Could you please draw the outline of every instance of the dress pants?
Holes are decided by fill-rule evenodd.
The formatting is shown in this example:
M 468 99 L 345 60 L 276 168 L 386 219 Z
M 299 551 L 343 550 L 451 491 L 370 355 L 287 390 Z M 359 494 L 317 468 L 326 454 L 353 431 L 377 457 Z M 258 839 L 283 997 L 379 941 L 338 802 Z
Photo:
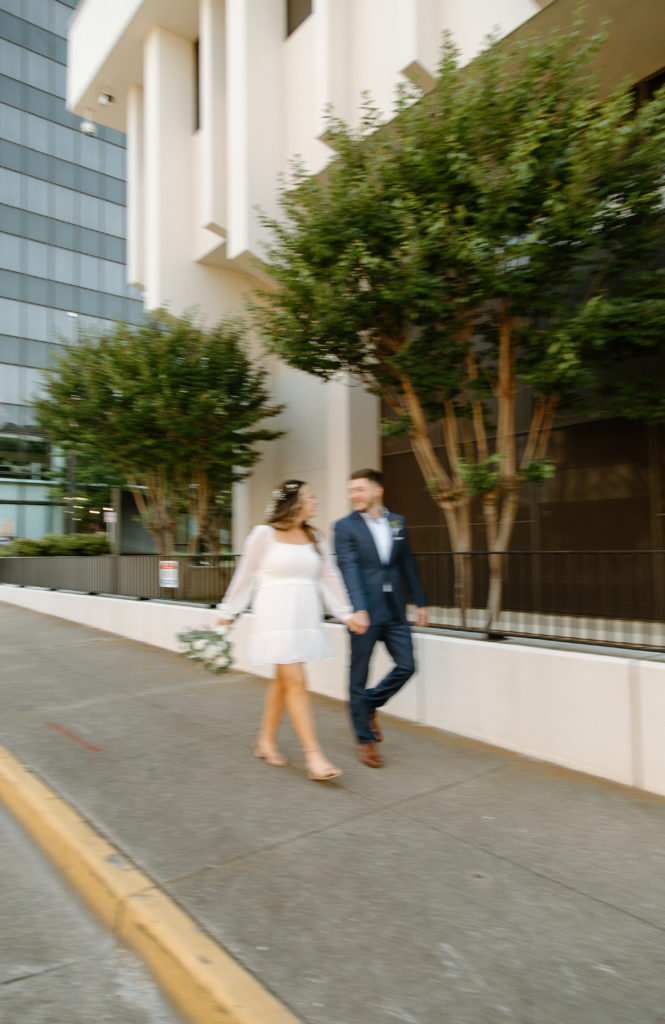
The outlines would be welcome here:
M 370 715 L 385 704 L 408 680 L 415 671 L 410 625 L 394 611 L 393 619 L 385 624 L 370 627 L 364 635 L 351 634 L 350 696 L 350 713 L 354 729 L 359 743 L 374 742 L 375 738 L 370 728 Z M 373 688 L 367 688 L 368 667 L 376 641 L 383 641 L 395 664 L 393 669 Z

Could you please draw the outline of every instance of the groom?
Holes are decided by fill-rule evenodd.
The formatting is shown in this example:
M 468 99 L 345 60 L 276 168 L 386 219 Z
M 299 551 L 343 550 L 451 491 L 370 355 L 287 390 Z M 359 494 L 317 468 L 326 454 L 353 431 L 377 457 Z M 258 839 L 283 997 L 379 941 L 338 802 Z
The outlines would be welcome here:
M 383 739 L 375 713 L 406 683 L 415 670 L 410 628 L 406 618 L 406 592 L 418 607 L 416 625 L 427 626 L 428 616 L 424 593 L 408 543 L 405 518 L 384 508 L 382 475 L 373 469 L 363 469 L 352 474 L 349 489 L 353 513 L 335 523 L 334 536 L 338 565 L 344 579 L 357 618 L 366 628 L 364 634 L 351 634 L 350 711 L 359 746 L 359 758 L 366 766 L 378 768 L 384 764 L 375 744 Z M 391 671 L 374 687 L 366 689 L 369 664 L 373 648 L 378 640 L 382 640 L 395 663 Z

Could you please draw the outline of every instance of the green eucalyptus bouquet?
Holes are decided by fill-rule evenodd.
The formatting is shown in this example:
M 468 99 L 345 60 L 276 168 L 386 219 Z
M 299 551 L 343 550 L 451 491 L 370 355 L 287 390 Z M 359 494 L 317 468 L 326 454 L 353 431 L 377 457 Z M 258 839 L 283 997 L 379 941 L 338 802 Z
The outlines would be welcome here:
M 218 626 L 212 629 L 204 627 L 198 628 L 189 628 L 177 634 L 180 653 L 188 660 L 202 664 L 206 670 L 216 674 L 220 674 L 228 671 L 232 663 L 231 644 L 228 638 L 228 629 L 224 626 Z

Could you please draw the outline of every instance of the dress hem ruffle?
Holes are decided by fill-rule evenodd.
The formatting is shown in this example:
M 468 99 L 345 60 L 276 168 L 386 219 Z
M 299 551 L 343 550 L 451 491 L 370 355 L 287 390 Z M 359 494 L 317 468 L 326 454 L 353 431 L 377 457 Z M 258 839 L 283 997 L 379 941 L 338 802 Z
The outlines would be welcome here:
M 300 629 L 295 631 L 261 631 L 250 638 L 249 663 L 255 667 L 278 664 L 291 664 L 325 660 L 335 656 L 323 632 L 319 629 Z

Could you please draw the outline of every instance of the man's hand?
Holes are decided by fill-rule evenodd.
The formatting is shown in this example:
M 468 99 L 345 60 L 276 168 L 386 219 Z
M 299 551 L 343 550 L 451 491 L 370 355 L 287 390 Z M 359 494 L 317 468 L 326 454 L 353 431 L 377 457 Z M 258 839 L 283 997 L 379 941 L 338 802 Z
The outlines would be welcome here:
M 416 616 L 416 620 L 415 625 L 422 628 L 427 627 L 429 623 L 429 609 L 426 607 L 421 607 L 417 609 Z
M 361 635 L 365 633 L 369 627 L 370 623 L 369 616 L 366 611 L 359 611 L 353 613 L 346 622 L 347 628 L 352 632 Z

